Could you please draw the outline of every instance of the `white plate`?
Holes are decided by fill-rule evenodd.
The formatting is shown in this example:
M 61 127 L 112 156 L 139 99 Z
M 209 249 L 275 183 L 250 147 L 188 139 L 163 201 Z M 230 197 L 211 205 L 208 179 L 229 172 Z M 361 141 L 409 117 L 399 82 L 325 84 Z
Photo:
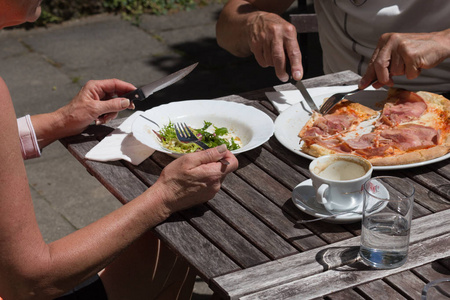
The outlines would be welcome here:
M 314 217 L 318 218 L 326 216 L 330 216 L 336 213 L 328 211 L 324 206 L 316 201 L 315 196 L 315 191 L 312 185 L 312 180 L 310 179 L 304 181 L 295 187 L 292 193 L 292 200 L 295 206 L 304 212 Z M 360 221 L 362 218 L 363 201 L 359 206 L 352 212 L 337 215 L 337 216 L 321 220 L 321 221 L 338 224 L 354 223 Z M 381 210 L 387 205 L 387 201 L 380 203 L 377 201 L 373 201 L 369 206 L 370 207 L 377 205 L 381 206 L 376 210 Z M 378 191 L 380 198 L 387 197 L 389 192 L 383 188 Z
M 170 122 L 174 123 L 179 122 L 183 122 L 190 126 L 200 128 L 204 126 L 204 121 L 208 121 L 217 127 L 225 127 L 231 132 L 241 139 L 243 146 L 239 149 L 231 151 L 235 154 L 241 153 L 255 148 L 263 144 L 273 135 L 274 129 L 274 125 L 272 119 L 265 113 L 251 106 L 233 102 L 218 100 L 186 100 L 184 101 L 173 102 L 155 107 L 146 111 L 141 115 L 147 118 L 147 119 L 141 117 L 136 119 L 132 126 L 132 132 L 136 139 L 155 150 L 177 156 L 183 155 L 182 154 L 173 152 L 161 146 L 153 130 L 158 131 Z M 154 123 L 147 120 L 151 119 Z
M 297 135 L 309 119 L 311 114 L 309 108 L 306 103 L 301 102 L 294 105 L 281 112 L 275 121 L 275 136 L 280 143 L 288 149 L 295 153 L 308 159 L 312 160 L 316 157 L 304 153 L 301 149 L 300 139 Z M 386 91 L 374 90 L 376 91 L 363 91 L 355 95 L 347 97 L 350 101 L 354 96 L 356 101 L 371 108 L 379 110 L 381 108 L 376 108 L 373 104 L 386 98 Z M 411 168 L 430 164 L 444 160 L 450 157 L 450 153 L 440 157 L 422 162 L 401 165 L 383 166 L 374 166 L 373 170 L 390 170 Z M 323 100 L 323 99 L 313 99 L 319 107 Z

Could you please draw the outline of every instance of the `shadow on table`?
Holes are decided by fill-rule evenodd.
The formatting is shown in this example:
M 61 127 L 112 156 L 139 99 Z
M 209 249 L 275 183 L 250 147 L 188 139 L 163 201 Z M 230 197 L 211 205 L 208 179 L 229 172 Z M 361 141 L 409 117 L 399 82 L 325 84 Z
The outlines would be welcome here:
M 325 271 L 332 269 L 338 269 L 341 271 L 346 271 L 370 269 L 371 268 L 360 261 L 359 252 L 359 246 L 351 246 L 349 247 L 331 247 L 323 250 L 317 253 L 316 258 L 317 262 L 321 264 Z

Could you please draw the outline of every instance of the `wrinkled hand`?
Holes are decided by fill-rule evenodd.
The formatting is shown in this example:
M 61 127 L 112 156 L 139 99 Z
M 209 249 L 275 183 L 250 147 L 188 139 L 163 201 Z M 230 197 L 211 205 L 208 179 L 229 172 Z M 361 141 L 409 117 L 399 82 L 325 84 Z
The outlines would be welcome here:
M 413 79 L 419 76 L 422 69 L 429 69 L 434 67 L 450 56 L 450 32 L 445 31 L 429 33 L 387 33 L 382 35 L 375 50 L 365 74 L 361 80 L 359 86 L 361 89 L 366 87 L 374 80 L 379 81 L 373 85 L 376 89 L 385 85 L 391 86 L 394 84 L 392 76 L 406 75 L 407 79 Z
M 220 188 L 222 182 L 227 174 L 236 170 L 238 166 L 238 162 L 236 158 L 231 152 L 227 150 L 225 144 L 221 146 L 198 152 L 187 154 L 175 160 L 164 169 L 156 183 L 147 191 L 152 195 L 160 195 L 165 206 L 170 213 L 186 209 L 193 206 L 207 201 L 213 198 Z M 222 158 L 228 160 L 231 164 L 225 165 L 217 161 Z
M 264 12 L 261 12 L 251 19 L 248 27 L 249 45 L 250 49 L 260 66 L 264 67 L 273 66 L 277 76 L 281 81 L 285 82 L 289 80 L 289 76 L 286 71 L 287 61 L 288 58 L 291 66 L 291 73 L 295 80 L 300 80 L 303 75 L 302 58 L 301 53 L 297 39 L 297 32 L 294 26 L 276 14 Z
M 107 80 L 92 80 L 87 83 L 73 99 L 70 103 L 58 110 L 66 125 L 72 132 L 67 134 L 77 134 L 81 132 L 94 121 L 98 124 L 103 124 L 117 116 L 118 112 L 128 108 L 134 110 L 134 104 L 125 98 L 120 98 L 121 95 L 136 89 L 132 84 L 115 79 L 109 79 Z M 112 98 L 118 94 L 119 98 Z

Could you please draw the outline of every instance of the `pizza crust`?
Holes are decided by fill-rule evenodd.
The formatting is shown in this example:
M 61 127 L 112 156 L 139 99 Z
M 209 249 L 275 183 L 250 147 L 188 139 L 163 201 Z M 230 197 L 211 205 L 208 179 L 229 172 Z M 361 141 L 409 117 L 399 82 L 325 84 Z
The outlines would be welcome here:
M 322 146 L 317 144 L 313 144 L 309 146 L 304 145 L 302 148 L 302 151 L 305 152 L 305 153 L 315 157 L 318 157 L 326 155 L 335 154 L 341 153 L 328 148 Z M 346 153 L 349 154 L 351 153 Z
M 368 160 L 375 166 L 379 166 L 402 165 L 407 164 L 418 163 L 434 159 L 442 156 L 448 154 L 449 150 L 448 146 L 443 145 L 439 145 L 431 148 L 417 150 L 393 156 L 369 158 Z
M 449 145 L 441 145 L 429 148 L 417 150 L 400 154 L 389 156 L 379 157 L 365 158 L 370 161 L 373 166 L 382 166 L 401 165 L 414 163 L 418 163 L 434 159 L 442 156 L 447 154 L 450 150 Z M 333 154 L 343 154 L 342 152 L 338 152 L 327 148 L 317 144 L 313 144 L 308 147 L 302 148 L 302 151 L 312 156 L 317 157 Z M 351 153 L 344 153 L 347 154 L 353 154 Z

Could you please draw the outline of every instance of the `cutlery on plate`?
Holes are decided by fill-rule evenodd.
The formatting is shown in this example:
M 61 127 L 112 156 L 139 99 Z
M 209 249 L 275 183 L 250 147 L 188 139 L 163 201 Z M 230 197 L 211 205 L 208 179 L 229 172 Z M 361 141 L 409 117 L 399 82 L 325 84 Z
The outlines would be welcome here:
M 201 148 L 205 150 L 211 148 L 197 138 L 197 137 L 185 123 L 176 123 L 175 126 L 176 135 L 178 139 L 180 142 L 189 143 L 194 143 L 201 147 Z M 220 162 L 225 165 L 229 165 L 228 161 L 224 159 L 220 159 Z
M 120 97 L 127 98 L 132 101 L 138 100 L 142 101 L 148 97 L 152 94 L 178 81 L 183 78 L 193 70 L 198 64 L 198 62 L 189 66 L 157 80 L 153 82 L 143 86 L 131 92 L 125 94 Z
M 314 101 L 308 92 L 302 81 L 296 81 L 292 80 L 292 82 L 297 88 L 301 93 L 307 103 L 312 110 L 318 112 L 319 110 Z
M 334 94 L 325 101 L 321 107 L 319 111 L 323 115 L 328 113 L 334 106 L 342 100 L 343 100 L 345 96 L 351 95 L 363 90 L 365 89 L 356 88 L 358 89 L 343 93 L 338 93 Z M 368 87 L 375 83 L 378 80 L 374 80 L 368 86 Z

